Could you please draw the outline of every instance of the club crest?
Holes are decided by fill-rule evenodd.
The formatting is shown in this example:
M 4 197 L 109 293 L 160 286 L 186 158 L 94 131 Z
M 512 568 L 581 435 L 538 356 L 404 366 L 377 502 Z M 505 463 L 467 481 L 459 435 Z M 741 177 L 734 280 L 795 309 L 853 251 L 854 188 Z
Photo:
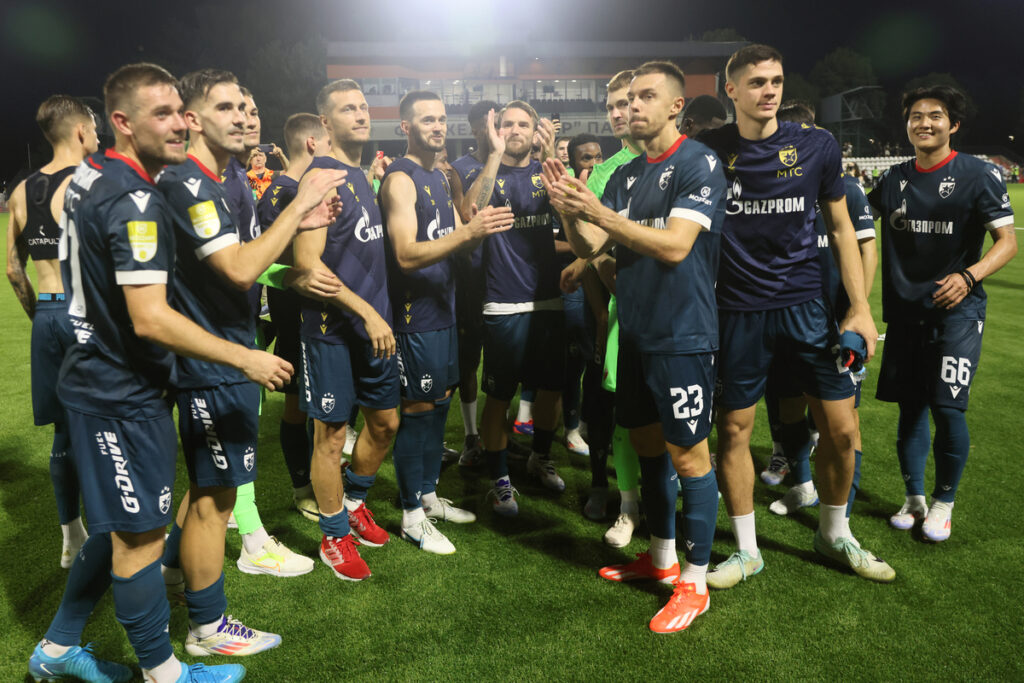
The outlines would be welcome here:
M 664 169 L 659 179 L 659 186 L 661 190 L 665 190 L 667 188 L 674 170 L 674 164 Z
M 321 406 L 322 410 L 326 413 L 332 412 L 335 406 L 335 400 L 332 393 L 327 393 L 322 397 L 321 402 Z
M 943 178 L 938 190 L 940 197 L 944 199 L 949 197 L 955 191 L 955 178 L 950 176 Z
M 796 148 L 792 145 L 789 145 L 779 150 L 778 155 L 781 162 L 787 167 L 792 167 L 797 163 L 798 157 Z
M 254 449 L 250 445 L 246 450 L 243 456 L 243 464 L 247 471 L 252 471 L 255 464 L 255 453 Z
M 169 488 L 165 486 L 161 491 L 158 501 L 159 507 L 161 514 L 165 514 L 169 511 L 171 506 L 172 494 Z
M 425 374 L 421 379 L 420 383 L 421 389 L 424 393 L 430 392 L 433 386 L 433 382 L 432 378 L 429 374 Z

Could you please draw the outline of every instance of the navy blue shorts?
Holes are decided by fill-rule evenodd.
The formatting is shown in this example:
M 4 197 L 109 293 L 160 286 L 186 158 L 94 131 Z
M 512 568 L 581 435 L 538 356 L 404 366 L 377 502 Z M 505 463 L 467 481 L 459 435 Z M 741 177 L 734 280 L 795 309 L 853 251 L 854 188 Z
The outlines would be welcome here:
M 926 402 L 933 405 L 967 410 L 971 385 L 980 359 L 984 321 L 976 319 L 947 319 L 930 322 L 912 321 L 888 324 L 876 396 L 880 400 L 890 402 Z
M 179 432 L 190 480 L 200 487 L 222 486 L 237 487 L 254 481 L 257 475 L 256 452 L 258 437 L 258 411 L 260 403 L 260 386 L 249 382 L 207 388 L 183 390 L 177 397 L 179 416 Z
M 66 350 L 77 341 L 67 311 L 67 303 L 60 294 L 62 300 L 56 301 L 41 300 L 37 302 L 35 315 L 32 322 L 30 356 L 32 402 L 35 425 L 42 425 L 65 422 L 63 407 L 58 398 L 56 390 L 59 372 Z
M 551 310 L 502 315 L 485 315 L 483 378 L 483 389 L 488 396 L 503 401 L 511 401 L 520 383 L 527 387 L 545 390 L 560 391 L 564 382 L 565 319 L 561 310 Z
M 661 422 L 666 441 L 680 447 L 691 447 L 706 439 L 711 432 L 713 394 L 715 383 L 714 353 L 673 355 L 641 353 L 630 344 L 623 344 L 620 338 L 615 406 L 617 424 L 625 428 L 633 429 Z
M 289 381 L 280 391 L 289 394 L 298 394 L 298 377 L 301 357 L 300 342 L 300 333 L 302 296 L 292 290 L 279 290 L 268 286 L 267 291 L 268 305 L 272 322 L 276 332 L 275 342 L 273 351 L 275 355 L 291 363 L 295 371 Z
M 68 408 L 66 412 L 72 448 L 71 452 L 76 468 L 90 534 L 117 531 L 139 533 L 165 527 L 172 520 L 172 498 L 176 470 L 177 438 L 170 409 L 158 418 L 135 420 L 90 415 Z
M 334 344 L 301 336 L 301 371 L 299 381 L 299 407 L 311 418 L 327 423 L 338 424 L 347 422 L 354 405 L 380 410 L 396 408 L 400 401 L 397 355 L 386 359 L 374 358 L 372 346 L 369 341 L 356 338 L 353 342 Z
M 767 311 L 719 311 L 720 347 L 718 358 L 718 385 L 716 389 L 716 400 L 721 408 L 726 410 L 747 408 L 755 404 L 764 393 L 768 374 L 774 360 L 784 371 L 784 380 L 798 391 L 821 400 L 841 400 L 854 396 L 855 382 L 849 370 L 841 365 L 838 355 L 838 329 L 824 301 L 819 298 L 805 303 Z
M 401 397 L 410 401 L 435 401 L 443 399 L 448 389 L 459 383 L 458 347 L 456 327 L 452 326 L 441 330 L 415 333 L 401 333 L 396 335 L 397 347 L 397 364 L 401 388 Z

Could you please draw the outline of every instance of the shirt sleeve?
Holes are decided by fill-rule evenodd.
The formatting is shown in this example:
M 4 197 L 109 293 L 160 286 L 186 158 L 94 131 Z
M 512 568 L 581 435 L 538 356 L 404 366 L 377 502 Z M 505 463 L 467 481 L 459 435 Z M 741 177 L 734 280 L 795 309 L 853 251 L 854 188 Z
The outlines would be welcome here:
M 280 214 L 285 205 L 282 201 L 283 197 L 282 186 L 278 184 L 272 184 L 259 200 L 257 204 L 257 208 L 258 218 L 261 226 L 269 227 Z
M 843 185 L 841 152 L 835 139 L 827 130 L 821 129 L 816 131 L 822 139 L 823 155 L 821 182 L 819 190 L 819 197 L 830 201 L 844 196 L 845 192 Z
M 986 164 L 986 169 L 977 201 L 977 209 L 986 229 L 991 230 L 1014 225 L 1014 216 L 1004 180 L 1000 171 L 994 165 Z
M 846 201 L 849 214 L 854 225 L 857 241 L 863 241 L 876 238 L 874 219 L 871 209 L 864 191 L 854 179 L 849 179 L 845 182 L 846 188 Z
M 174 240 L 173 229 L 162 198 L 155 189 L 145 189 L 125 194 L 112 204 L 107 215 L 107 228 L 110 251 L 117 284 L 122 286 L 130 285 L 167 284 L 168 273 L 174 266 Z
M 200 181 L 194 193 L 181 182 L 169 182 L 168 201 L 176 215 L 176 223 L 179 229 L 176 238 L 184 240 L 193 250 L 198 260 L 204 260 L 214 253 L 239 241 L 239 234 L 227 201 L 223 186 L 204 176 L 197 176 Z
M 625 195 L 625 183 L 626 173 L 625 168 L 630 164 L 623 164 L 613 171 L 605 183 L 603 189 L 601 196 L 602 205 L 628 217 L 624 212 L 627 207 L 627 203 Z
M 694 155 L 692 163 L 688 164 L 686 173 L 681 176 L 668 218 L 680 218 L 698 223 L 703 230 L 711 230 L 715 213 L 725 194 L 726 183 L 721 164 L 716 154 L 708 150 L 706 154 Z

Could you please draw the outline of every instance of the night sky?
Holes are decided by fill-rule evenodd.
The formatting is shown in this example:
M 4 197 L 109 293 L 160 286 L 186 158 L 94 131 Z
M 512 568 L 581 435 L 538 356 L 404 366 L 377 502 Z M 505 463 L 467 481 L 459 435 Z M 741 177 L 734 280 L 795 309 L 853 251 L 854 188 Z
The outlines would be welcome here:
M 195 44 L 195 22 L 213 5 L 224 27 L 201 35 L 221 35 L 236 57 L 258 49 L 262 42 L 276 37 L 288 43 L 316 31 L 326 40 L 458 40 L 468 34 L 476 40 L 683 40 L 699 37 L 708 29 L 733 28 L 750 40 L 772 44 L 785 55 L 787 70 L 807 75 L 818 60 L 839 45 L 866 54 L 885 89 L 896 92 L 911 78 L 933 72 L 951 72 L 979 105 L 971 136 L 971 144 L 1008 146 L 1008 135 L 1016 134 L 1015 152 L 1024 153 L 1024 39 L 1024 0 L 991 0 L 912 2 L 842 1 L 747 2 L 671 0 L 499 0 L 366 1 L 358 3 L 338 0 L 219 2 L 130 3 L 116 0 L 87 3 L 62 0 L 34 0 L 30 2 L 5 2 L 0 10 L 0 53 L 6 98 L 1 115 L 5 133 L 0 143 L 0 178 L 9 178 L 26 163 L 25 142 L 38 146 L 42 138 L 33 120 L 36 106 L 50 94 L 99 95 L 104 77 L 118 65 L 174 53 L 182 67 L 227 66 L 198 61 L 212 53 Z M 242 18 L 232 31 L 231 15 Z

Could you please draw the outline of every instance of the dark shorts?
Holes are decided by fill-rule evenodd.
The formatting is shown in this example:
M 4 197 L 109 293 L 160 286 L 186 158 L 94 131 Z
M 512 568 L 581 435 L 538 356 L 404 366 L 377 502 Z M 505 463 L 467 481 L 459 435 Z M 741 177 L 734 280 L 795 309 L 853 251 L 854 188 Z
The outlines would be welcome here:
M 94 534 L 115 531 L 138 533 L 164 527 L 171 522 L 177 448 L 177 440 L 171 412 L 154 419 L 133 420 L 95 416 L 67 409 L 68 428 L 73 446 L 71 452 L 76 467 L 90 533 Z
M 448 389 L 459 383 L 458 345 L 456 330 L 454 326 L 442 330 L 414 333 L 401 333 L 396 335 L 397 345 L 397 362 L 402 398 L 412 401 L 435 401 L 443 399 Z
M 473 270 L 469 265 L 463 265 L 456 269 L 456 323 L 458 338 L 459 365 L 465 371 L 474 370 L 478 367 L 483 346 L 484 326 L 482 309 L 485 283 L 480 269 Z
M 876 397 L 880 400 L 890 402 L 924 402 L 938 406 L 967 409 L 970 390 L 980 358 L 984 325 L 984 321 L 976 319 L 947 319 L 933 322 L 913 321 L 890 323 L 887 327 Z
M 711 431 L 713 392 L 715 384 L 714 353 L 673 355 L 642 353 L 631 345 L 620 343 L 615 407 L 617 423 L 624 428 L 633 429 L 656 423 L 662 424 L 665 440 L 677 446 L 688 447 L 695 445 L 707 438 Z
M 273 353 L 292 364 L 294 371 L 291 379 L 280 391 L 289 394 L 298 394 L 298 378 L 301 355 L 300 344 L 300 333 L 302 297 L 292 290 L 279 290 L 268 286 L 267 291 L 268 304 L 272 323 L 276 333 Z
M 368 340 L 356 339 L 350 343 L 333 344 L 303 336 L 301 340 L 301 366 L 299 382 L 299 407 L 311 418 L 327 423 L 338 424 L 347 422 L 355 405 L 378 410 L 397 408 L 400 399 L 397 355 L 386 359 L 374 358 L 372 346 Z
M 255 481 L 257 475 L 256 452 L 258 437 L 258 412 L 260 401 L 260 386 L 249 382 L 207 388 L 183 390 L 177 397 L 180 436 L 190 480 L 201 487 L 219 486 L 236 487 Z
M 63 407 L 57 396 L 56 390 L 59 372 L 66 350 L 77 341 L 68 314 L 66 301 L 51 301 L 39 300 L 36 306 L 36 312 L 32 322 L 30 357 L 32 402 L 35 425 L 42 425 L 65 422 Z
M 838 360 L 838 329 L 824 301 L 819 298 L 808 302 L 774 310 L 749 312 L 719 311 L 720 347 L 718 358 L 718 382 L 716 397 L 719 407 L 726 410 L 746 408 L 755 404 L 764 393 L 768 375 L 773 361 L 782 369 L 784 382 L 800 392 L 821 400 L 841 400 L 854 396 L 855 384 L 852 374 Z
M 536 311 L 505 315 L 485 315 L 483 389 L 487 395 L 501 401 L 511 401 L 520 383 L 526 387 L 560 392 L 564 379 L 565 320 L 562 310 Z

